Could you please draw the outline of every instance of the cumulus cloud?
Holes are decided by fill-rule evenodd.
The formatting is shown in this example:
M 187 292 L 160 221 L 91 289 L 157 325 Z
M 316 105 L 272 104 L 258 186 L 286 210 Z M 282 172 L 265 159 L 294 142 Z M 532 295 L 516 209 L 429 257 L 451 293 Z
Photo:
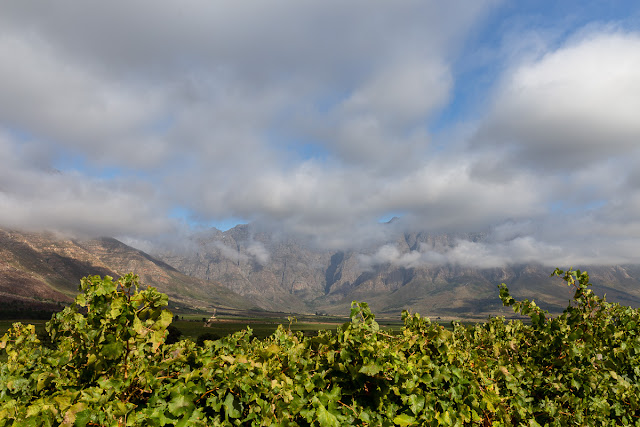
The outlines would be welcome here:
M 407 266 L 446 262 L 493 266 L 505 261 L 559 258 L 616 262 L 628 260 L 636 245 L 640 208 L 639 141 L 640 33 L 605 25 L 565 30 L 533 27 L 519 33 L 518 54 L 479 41 L 488 27 L 503 28 L 508 24 L 490 20 L 510 10 L 496 1 L 410 1 L 399 3 L 369 1 L 308 3 L 289 0 L 244 3 L 171 0 L 156 4 L 115 1 L 92 4 L 71 1 L 54 4 L 25 0 L 6 2 L 0 22 L 0 226 L 51 228 L 83 233 L 117 235 L 141 245 L 155 235 L 189 234 L 184 223 L 168 215 L 175 208 L 205 224 L 234 217 L 267 229 L 305 236 L 323 247 L 380 246 L 363 263 L 391 262 Z M 483 242 L 463 240 L 448 248 L 425 248 L 407 253 L 384 243 L 394 233 L 409 230 L 472 232 L 492 229 Z M 258 242 L 247 242 L 247 256 L 259 263 L 268 262 L 269 254 Z M 494 53 L 490 83 L 473 62 L 489 51 Z M 398 223 L 381 225 L 379 219 L 397 211 L 403 217 Z M 465 110 L 466 96 L 483 99 L 477 111 Z M 505 35 L 496 33 L 497 44 L 509 45 Z M 483 52 L 470 59 L 466 55 L 478 48 Z M 555 33 L 551 43 L 541 34 Z M 461 93 L 477 86 L 477 94 Z
M 165 216 L 157 214 L 168 209 L 153 186 L 142 180 L 106 180 L 91 178 L 72 171 L 63 172 L 53 169 L 40 167 L 38 159 L 23 155 L 20 145 L 13 138 L 5 133 L 0 135 L 0 216 L 0 224 L 4 227 L 21 229 L 52 230 L 71 235 L 99 236 L 120 234 L 127 235 L 150 236 L 174 231 L 176 223 Z
M 53 142 L 67 149 L 77 150 L 88 156 L 94 164 L 121 164 L 139 167 L 154 165 L 165 159 L 166 143 L 146 130 L 163 111 L 161 94 L 141 94 L 124 84 L 108 79 L 88 67 L 77 58 L 70 57 L 52 47 L 44 38 L 34 36 L 0 35 L 0 96 L 4 101 L 0 102 L 0 123 L 31 136 L 35 145 L 49 147 Z
M 66 173 L 28 172 L 21 171 L 13 176 L 14 187 L 9 190 L 0 189 L 0 200 L 1 204 L 0 219 L 2 226 L 11 228 L 45 230 L 50 229 L 72 235 L 80 234 L 94 237 L 119 234 L 129 234 L 141 236 L 151 236 L 173 230 L 173 221 L 157 214 L 156 209 L 162 209 L 164 205 L 156 200 L 154 206 L 154 190 L 145 184 L 135 188 L 128 182 L 126 186 L 86 179 L 86 177 Z
M 347 162 L 386 172 L 397 170 L 399 164 L 411 168 L 416 166 L 414 160 L 422 157 L 429 142 L 429 136 L 422 130 L 425 121 L 437 107 L 441 107 L 449 100 L 452 83 L 451 73 L 447 65 L 437 60 L 403 58 L 391 64 L 386 64 L 374 75 L 362 83 L 344 100 L 333 109 L 328 118 L 316 124 L 317 137 L 327 141 L 327 146 L 342 159 Z
M 510 148 L 512 152 L 509 158 L 523 166 L 567 170 L 578 169 L 608 157 L 632 154 L 637 155 L 637 142 L 640 137 L 640 122 L 636 119 L 640 106 L 640 81 L 636 72 L 640 64 L 640 34 L 615 31 L 587 34 L 556 50 L 550 51 L 535 60 L 515 65 L 506 75 L 497 95 L 492 112 L 477 136 L 483 146 L 492 145 Z

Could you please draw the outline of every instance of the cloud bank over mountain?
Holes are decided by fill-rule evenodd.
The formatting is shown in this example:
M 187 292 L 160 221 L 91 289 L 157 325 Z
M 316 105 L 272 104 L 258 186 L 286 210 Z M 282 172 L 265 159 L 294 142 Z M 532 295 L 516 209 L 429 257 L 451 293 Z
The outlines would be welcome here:
M 640 108 L 640 7 L 633 2 L 620 2 L 604 11 L 596 2 L 566 2 L 556 5 L 515 5 L 500 1 L 302 2 L 167 1 L 160 3 L 115 1 L 96 4 L 74 1 L 51 4 L 27 0 L 6 2 L 0 17 L 0 227 L 54 230 L 67 234 L 118 236 L 143 248 L 202 227 L 237 219 L 267 229 L 310 238 L 320 247 L 335 248 L 377 244 L 380 250 L 363 258 L 363 263 L 392 262 L 402 265 L 448 263 L 490 267 L 516 262 L 613 264 L 638 262 L 640 236 L 640 123 L 637 119 Z M 462 239 L 452 248 L 421 248 L 406 255 L 387 245 L 391 230 L 422 230 L 429 232 L 487 233 L 482 243 Z M 269 261 L 268 251 L 256 244 L 250 253 L 261 264 Z M 378 223 L 395 215 L 401 218 L 392 225 Z

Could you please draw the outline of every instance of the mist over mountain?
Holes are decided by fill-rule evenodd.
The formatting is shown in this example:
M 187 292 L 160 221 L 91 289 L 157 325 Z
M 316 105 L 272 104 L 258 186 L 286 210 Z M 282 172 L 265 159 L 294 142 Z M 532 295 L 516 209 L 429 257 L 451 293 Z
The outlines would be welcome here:
M 82 277 L 96 274 L 116 277 L 131 272 L 138 274 L 143 284 L 154 286 L 169 295 L 172 309 L 179 311 L 200 310 L 209 311 L 216 307 L 243 309 L 256 308 L 285 312 L 347 315 L 352 300 L 368 302 L 377 315 L 397 316 L 405 309 L 432 317 L 477 319 L 496 314 L 510 315 L 511 311 L 501 306 L 497 286 L 505 282 L 515 297 L 533 299 L 542 307 L 553 312 L 561 312 L 571 298 L 571 290 L 558 279 L 548 277 L 553 267 L 539 263 L 511 263 L 487 267 L 451 257 L 450 253 L 463 245 L 490 245 L 495 233 L 454 233 L 398 232 L 396 221 L 391 221 L 381 239 L 337 249 L 320 245 L 318 241 L 308 237 L 271 231 L 256 225 L 239 225 L 225 232 L 213 228 L 197 232 L 171 246 L 159 246 L 144 252 L 113 238 L 80 239 L 52 234 L 0 229 L 0 294 L 5 308 L 26 306 L 38 309 L 56 309 L 72 300 Z M 558 264 L 562 268 L 574 267 L 589 271 L 596 292 L 612 301 L 640 307 L 640 265 L 572 266 Z
M 305 237 L 269 232 L 251 224 L 237 226 L 225 232 L 212 229 L 193 234 L 181 250 L 159 250 L 153 255 L 187 275 L 208 281 L 217 281 L 268 310 L 346 314 L 352 300 L 366 301 L 379 314 L 397 315 L 404 309 L 437 316 L 481 317 L 493 313 L 511 313 L 502 307 L 496 286 L 506 282 L 515 297 L 533 299 L 545 309 L 559 313 L 572 297 L 571 290 L 558 279 L 549 277 L 553 267 L 540 263 L 523 263 L 514 255 L 514 262 L 495 259 L 478 263 L 470 252 L 465 265 L 462 247 L 475 250 L 495 243 L 495 232 L 479 233 L 453 233 L 399 232 L 389 224 L 391 232 L 386 240 L 344 249 L 328 249 Z M 607 294 L 608 300 L 636 306 L 640 305 L 640 268 L 634 265 L 574 266 L 558 264 L 562 268 L 574 267 L 588 270 L 598 293 Z

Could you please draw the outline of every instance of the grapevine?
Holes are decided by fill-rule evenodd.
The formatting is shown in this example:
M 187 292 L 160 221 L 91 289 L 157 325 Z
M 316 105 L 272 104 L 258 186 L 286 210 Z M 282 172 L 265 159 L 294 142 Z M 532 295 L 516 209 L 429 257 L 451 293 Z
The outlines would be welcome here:
M 52 342 L 44 346 L 37 337 L 33 326 L 16 323 L 0 340 L 8 360 L 0 366 L 0 426 L 28 425 L 39 426 L 209 426 L 213 425 L 292 426 L 406 426 L 417 425 L 490 426 L 640 425 L 640 338 L 637 330 L 639 310 L 610 303 L 592 293 L 587 272 L 554 270 L 553 274 L 575 289 L 574 299 L 561 315 L 553 317 L 531 301 L 516 301 L 503 283 L 498 292 L 504 305 L 529 318 L 527 322 L 496 317 L 470 327 L 454 323 L 451 331 L 417 314 L 403 313 L 404 326 L 398 334 L 383 333 L 366 303 L 353 302 L 349 321 L 335 332 L 323 331 L 311 338 L 281 326 L 264 341 L 252 337 L 250 328 L 200 346 L 186 340 L 166 345 L 167 328 L 171 321 L 167 296 L 152 288 L 142 289 L 133 273 L 116 280 L 96 276 L 84 278 L 74 303 L 52 317 L 46 328 Z

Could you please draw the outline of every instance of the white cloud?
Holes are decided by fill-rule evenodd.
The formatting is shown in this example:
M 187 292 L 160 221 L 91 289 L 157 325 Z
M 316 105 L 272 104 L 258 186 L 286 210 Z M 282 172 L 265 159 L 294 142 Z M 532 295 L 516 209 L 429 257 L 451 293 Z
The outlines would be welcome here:
M 251 241 L 247 248 L 247 252 L 254 257 L 257 262 L 262 265 L 266 265 L 270 259 L 270 254 L 263 244 L 258 241 Z
M 640 137 L 640 123 L 637 119 L 637 113 L 640 109 L 640 81 L 637 71 L 640 66 L 640 34 L 619 32 L 605 33 L 600 32 L 582 37 L 533 61 L 515 65 L 507 75 L 494 103 L 494 107 L 478 138 L 485 144 L 507 147 L 512 151 L 511 159 L 527 167 L 573 170 L 610 157 L 637 153 L 637 142 Z
M 133 189 L 130 182 L 125 186 L 88 179 L 83 176 L 65 173 L 12 170 L 12 189 L 6 190 L 6 180 L 0 190 L 0 223 L 5 227 L 22 229 L 53 230 L 73 235 L 78 233 L 94 237 L 121 234 L 148 236 L 171 231 L 174 226 L 172 221 L 158 214 L 158 210 L 164 210 L 153 189 L 144 183 Z
M 234 262 L 245 262 L 250 258 L 246 254 L 242 253 L 236 248 L 232 248 L 224 244 L 222 241 L 216 240 L 212 244 L 220 253 L 223 257 L 228 259 Z
M 71 235 L 105 236 L 119 234 L 150 236 L 173 231 L 176 224 L 165 216 L 167 207 L 154 187 L 143 180 L 106 180 L 88 177 L 76 172 L 64 172 L 41 167 L 40 160 L 24 154 L 22 148 L 27 145 L 28 152 L 31 148 L 28 144 L 15 141 L 10 135 L 0 133 L 0 218 L 1 227 L 24 229 L 52 230 Z
M 415 166 L 413 160 L 423 157 L 430 139 L 423 129 L 426 121 L 436 108 L 441 107 L 448 101 L 452 84 L 452 79 L 447 65 L 436 61 L 421 60 L 414 58 L 402 58 L 391 64 L 386 64 L 374 75 L 357 87 L 352 94 L 331 111 L 329 127 L 325 122 L 318 123 L 318 137 L 325 140 L 332 151 L 349 163 L 365 165 L 369 168 L 381 169 L 387 171 L 397 169 L 399 163 L 411 168 Z
M 116 163 L 138 166 L 157 165 L 159 160 L 165 160 L 162 153 L 166 151 L 166 143 L 146 130 L 163 110 L 161 96 L 137 91 L 135 87 L 106 78 L 77 59 L 55 50 L 45 39 L 35 36 L 19 36 L 0 34 L 0 122 L 32 136 L 35 143 L 45 147 L 53 143 L 87 154 L 92 162 L 103 165 Z
M 370 1 L 309 3 L 290 0 L 243 2 L 167 1 L 162 3 L 113 1 L 96 4 L 69 1 L 54 4 L 25 0 L 7 2 L 0 19 L 0 226 L 56 228 L 72 232 L 119 235 L 139 242 L 184 226 L 166 216 L 176 206 L 205 222 L 234 217 L 310 237 L 318 244 L 334 247 L 380 244 L 395 230 L 464 231 L 492 230 L 489 241 L 459 243 L 453 248 L 425 248 L 405 255 L 387 247 L 369 261 L 407 264 L 444 262 L 498 265 L 509 256 L 516 260 L 556 258 L 595 259 L 596 253 L 611 252 L 611 261 L 631 259 L 623 253 L 635 247 L 639 210 L 640 102 L 640 35 L 602 26 L 571 33 L 565 42 L 559 37 L 567 31 L 531 28 L 496 41 L 506 45 L 519 37 L 516 54 L 483 43 L 481 47 L 498 54 L 494 82 L 478 79 L 478 94 L 461 93 L 476 77 L 462 52 L 480 33 L 473 28 L 496 23 L 483 20 L 498 2 Z M 460 116 L 467 95 L 481 97 L 487 114 L 469 118 Z M 247 247 L 251 257 L 262 264 L 270 255 L 255 241 Z M 402 221 L 387 227 L 376 223 L 391 212 L 402 212 Z M 586 226 L 594 236 L 585 235 L 576 224 Z M 554 33 L 553 44 L 540 34 Z
M 542 235 L 524 235 L 503 240 L 499 239 L 499 233 L 495 234 L 491 233 L 480 240 L 457 239 L 451 246 L 431 246 L 423 244 L 417 250 L 401 251 L 396 244 L 387 244 L 382 246 L 372 255 L 359 255 L 359 262 L 364 269 L 371 269 L 378 265 L 391 265 L 399 267 L 410 268 L 439 265 L 452 265 L 473 268 L 501 268 L 514 265 L 539 264 L 549 267 L 566 266 L 623 264 L 637 263 L 636 253 L 640 247 L 640 235 L 603 238 L 600 234 L 593 235 L 576 229 L 570 230 L 554 229 L 550 240 L 546 241 Z
M 412 251 L 401 253 L 397 246 L 390 244 L 382 245 L 373 255 L 361 254 L 358 256 L 358 260 L 361 266 L 365 269 L 370 269 L 375 266 L 389 264 L 406 268 L 418 267 L 419 266 L 425 264 L 424 253 L 417 251 Z
M 352 213 L 374 221 L 378 213 L 351 206 L 350 197 L 360 194 L 359 199 L 368 198 L 378 185 L 377 172 L 392 173 L 397 161 L 414 168 L 428 140 L 423 120 L 447 101 L 452 83 L 447 55 L 460 42 L 466 29 L 493 2 L 449 3 L 411 1 L 401 4 L 361 2 L 310 4 L 288 1 L 246 3 L 168 2 L 160 4 L 132 4 L 116 1 L 93 6 L 72 2 L 51 6 L 28 1 L 10 3 L 0 18 L 0 77 L 0 125 L 28 133 L 43 154 L 42 168 L 55 166 L 62 152 L 79 157 L 79 172 L 91 175 L 91 168 L 118 167 L 143 172 L 166 200 L 180 204 L 202 218 L 224 218 L 230 216 L 294 223 L 306 231 L 321 223 L 337 230 Z M 308 169 L 301 161 L 296 139 L 315 138 L 321 135 L 320 145 L 330 153 L 326 164 Z M 316 127 L 311 135 L 297 123 L 300 118 Z M 293 138 L 289 141 L 270 136 L 271 129 Z M 320 109 L 327 95 L 336 99 Z M 353 164 L 379 171 L 350 169 Z
M 452 78 L 447 65 L 433 61 L 419 60 L 408 58 L 388 65 L 367 81 L 342 103 L 339 110 L 341 115 L 356 115 L 365 114 L 370 112 L 381 118 L 379 119 L 393 127 L 402 126 L 408 123 L 423 122 L 434 109 L 443 105 L 448 99 L 452 84 Z

